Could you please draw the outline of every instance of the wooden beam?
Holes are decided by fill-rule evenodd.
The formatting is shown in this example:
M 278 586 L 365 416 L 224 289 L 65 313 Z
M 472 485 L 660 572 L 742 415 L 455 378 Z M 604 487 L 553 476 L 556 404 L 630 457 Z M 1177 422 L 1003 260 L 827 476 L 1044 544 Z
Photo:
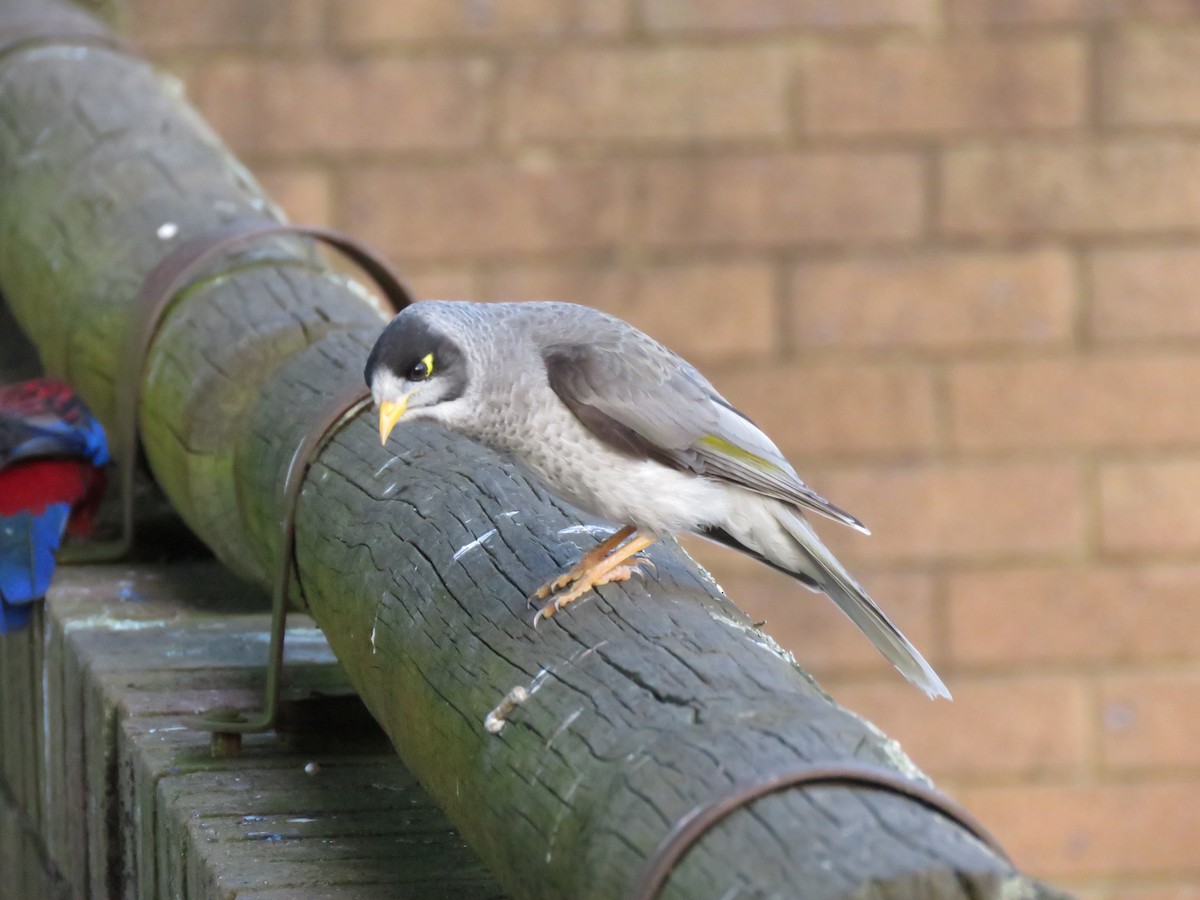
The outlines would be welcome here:
M 514 896 L 534 898 L 621 897 L 670 828 L 696 807 L 738 785 L 806 764 L 863 762 L 921 779 L 896 744 L 836 705 L 677 548 L 668 544 L 651 551 L 657 572 L 625 585 L 607 587 L 535 630 L 525 598 L 605 529 L 550 495 L 512 462 L 454 435 L 418 425 L 399 427 L 389 447 L 381 448 L 369 413 L 339 431 L 313 466 L 300 500 L 297 524 L 298 581 L 312 613 L 396 749 Z M 117 355 L 141 279 L 178 243 L 233 219 L 275 215 L 257 186 L 173 90 L 146 64 L 112 49 L 49 44 L 8 51 L 0 60 L 0 284 L 50 372 L 70 378 L 101 417 L 112 422 Z M 234 571 L 265 586 L 278 553 L 279 489 L 287 464 L 320 402 L 358 378 L 381 316 L 300 241 L 273 238 L 225 260 L 174 305 L 149 354 L 139 413 L 145 452 L 154 475 L 187 523 Z M 676 898 L 758 896 L 925 898 L 1058 896 L 1021 875 L 948 818 L 902 796 L 870 789 L 825 786 L 774 794 L 730 816 L 704 836 L 675 870 L 662 896 Z M 6 3 L 0 23 L 32 10 L 77 15 L 56 0 Z M 496 711 L 523 691 L 500 722 Z

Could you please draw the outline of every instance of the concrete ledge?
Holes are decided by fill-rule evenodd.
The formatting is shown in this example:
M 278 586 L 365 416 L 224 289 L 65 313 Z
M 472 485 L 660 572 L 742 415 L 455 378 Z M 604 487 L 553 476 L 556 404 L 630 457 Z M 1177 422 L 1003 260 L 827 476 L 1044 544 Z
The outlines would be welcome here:
M 4 897 L 191 898 L 494 898 L 502 893 L 364 712 L 319 631 L 303 616 L 291 617 L 285 693 L 301 713 L 302 732 L 249 737 L 239 758 L 213 758 L 208 735 L 191 727 L 190 717 L 223 706 L 252 710 L 260 703 L 268 621 L 261 598 L 211 562 L 166 565 L 61 569 L 44 610 L 29 631 L 0 638 L 0 865 Z

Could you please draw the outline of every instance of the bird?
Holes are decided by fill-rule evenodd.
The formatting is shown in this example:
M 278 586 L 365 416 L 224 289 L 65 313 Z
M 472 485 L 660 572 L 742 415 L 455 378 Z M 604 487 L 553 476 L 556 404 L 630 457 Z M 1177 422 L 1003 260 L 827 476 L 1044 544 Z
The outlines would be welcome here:
M 723 397 L 693 365 L 626 321 L 587 306 L 553 301 L 498 303 L 426 300 L 408 306 L 384 327 L 369 354 L 363 374 L 377 408 L 379 433 L 384 445 L 399 420 L 433 422 L 516 459 L 553 493 L 584 511 L 621 526 L 567 570 L 541 587 L 530 599 L 545 601 L 533 619 L 535 625 L 600 585 L 627 580 L 649 561 L 639 555 L 660 537 L 688 532 L 730 546 L 830 597 L 903 676 L 931 697 L 951 698 L 946 686 L 917 650 L 818 537 L 806 514 L 813 513 L 869 535 L 863 523 L 807 486 L 769 437 Z
M 67 383 L 42 377 L 0 387 L 0 634 L 24 628 L 31 616 L 33 601 L 45 595 L 56 567 L 56 553 L 65 532 L 81 536 L 89 532 L 104 491 L 109 453 L 104 429 Z

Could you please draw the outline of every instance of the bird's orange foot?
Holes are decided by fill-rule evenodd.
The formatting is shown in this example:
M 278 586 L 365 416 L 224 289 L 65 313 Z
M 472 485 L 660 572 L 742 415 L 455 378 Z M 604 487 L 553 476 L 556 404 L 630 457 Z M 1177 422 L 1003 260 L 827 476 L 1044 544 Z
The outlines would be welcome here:
M 568 573 L 556 579 L 550 585 L 561 582 L 555 590 L 572 583 L 570 590 L 554 594 L 549 601 L 542 606 L 536 614 L 533 621 L 535 628 L 541 620 L 550 618 L 565 606 L 597 587 L 611 583 L 626 581 L 635 574 L 640 574 L 639 566 L 643 563 L 653 564 L 650 560 L 638 557 L 634 557 L 605 571 L 585 572 L 573 578 L 567 578 Z M 539 592 L 539 599 L 544 596 Z
M 585 565 L 586 560 L 582 560 L 579 564 L 564 572 L 539 587 L 529 601 L 530 606 L 534 605 L 535 600 L 543 600 L 584 577 L 589 567 Z
M 584 555 L 573 567 L 541 586 L 530 600 L 531 607 L 534 600 L 544 599 L 556 593 L 563 588 L 583 578 L 610 558 L 626 540 L 635 535 L 637 529 L 627 525 L 615 532 Z

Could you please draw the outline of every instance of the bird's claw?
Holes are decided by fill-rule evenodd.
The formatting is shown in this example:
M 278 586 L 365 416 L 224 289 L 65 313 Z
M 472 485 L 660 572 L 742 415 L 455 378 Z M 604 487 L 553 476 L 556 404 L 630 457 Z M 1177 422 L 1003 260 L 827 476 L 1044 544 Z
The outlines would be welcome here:
M 653 567 L 653 562 L 641 557 L 637 557 L 624 564 L 619 565 L 599 576 L 594 578 L 586 574 L 573 580 L 575 584 L 567 591 L 555 594 L 535 614 L 533 624 L 535 629 L 541 620 L 550 618 L 565 606 L 581 597 L 595 588 L 607 584 L 625 581 L 636 574 L 641 575 L 640 564 L 649 563 Z M 534 599 L 542 599 L 539 594 L 530 600 L 531 606 Z
M 631 537 L 636 538 L 636 530 L 633 526 L 627 525 L 614 532 L 610 536 L 587 552 L 575 565 L 540 587 L 530 599 L 530 607 L 534 600 L 543 600 L 556 594 L 564 588 L 583 579 L 595 578 L 594 572 L 600 567 L 604 567 L 608 559 Z
M 533 605 L 534 600 L 541 600 L 551 596 L 581 577 L 585 573 L 572 569 L 557 576 L 541 586 L 530 599 L 530 605 Z

